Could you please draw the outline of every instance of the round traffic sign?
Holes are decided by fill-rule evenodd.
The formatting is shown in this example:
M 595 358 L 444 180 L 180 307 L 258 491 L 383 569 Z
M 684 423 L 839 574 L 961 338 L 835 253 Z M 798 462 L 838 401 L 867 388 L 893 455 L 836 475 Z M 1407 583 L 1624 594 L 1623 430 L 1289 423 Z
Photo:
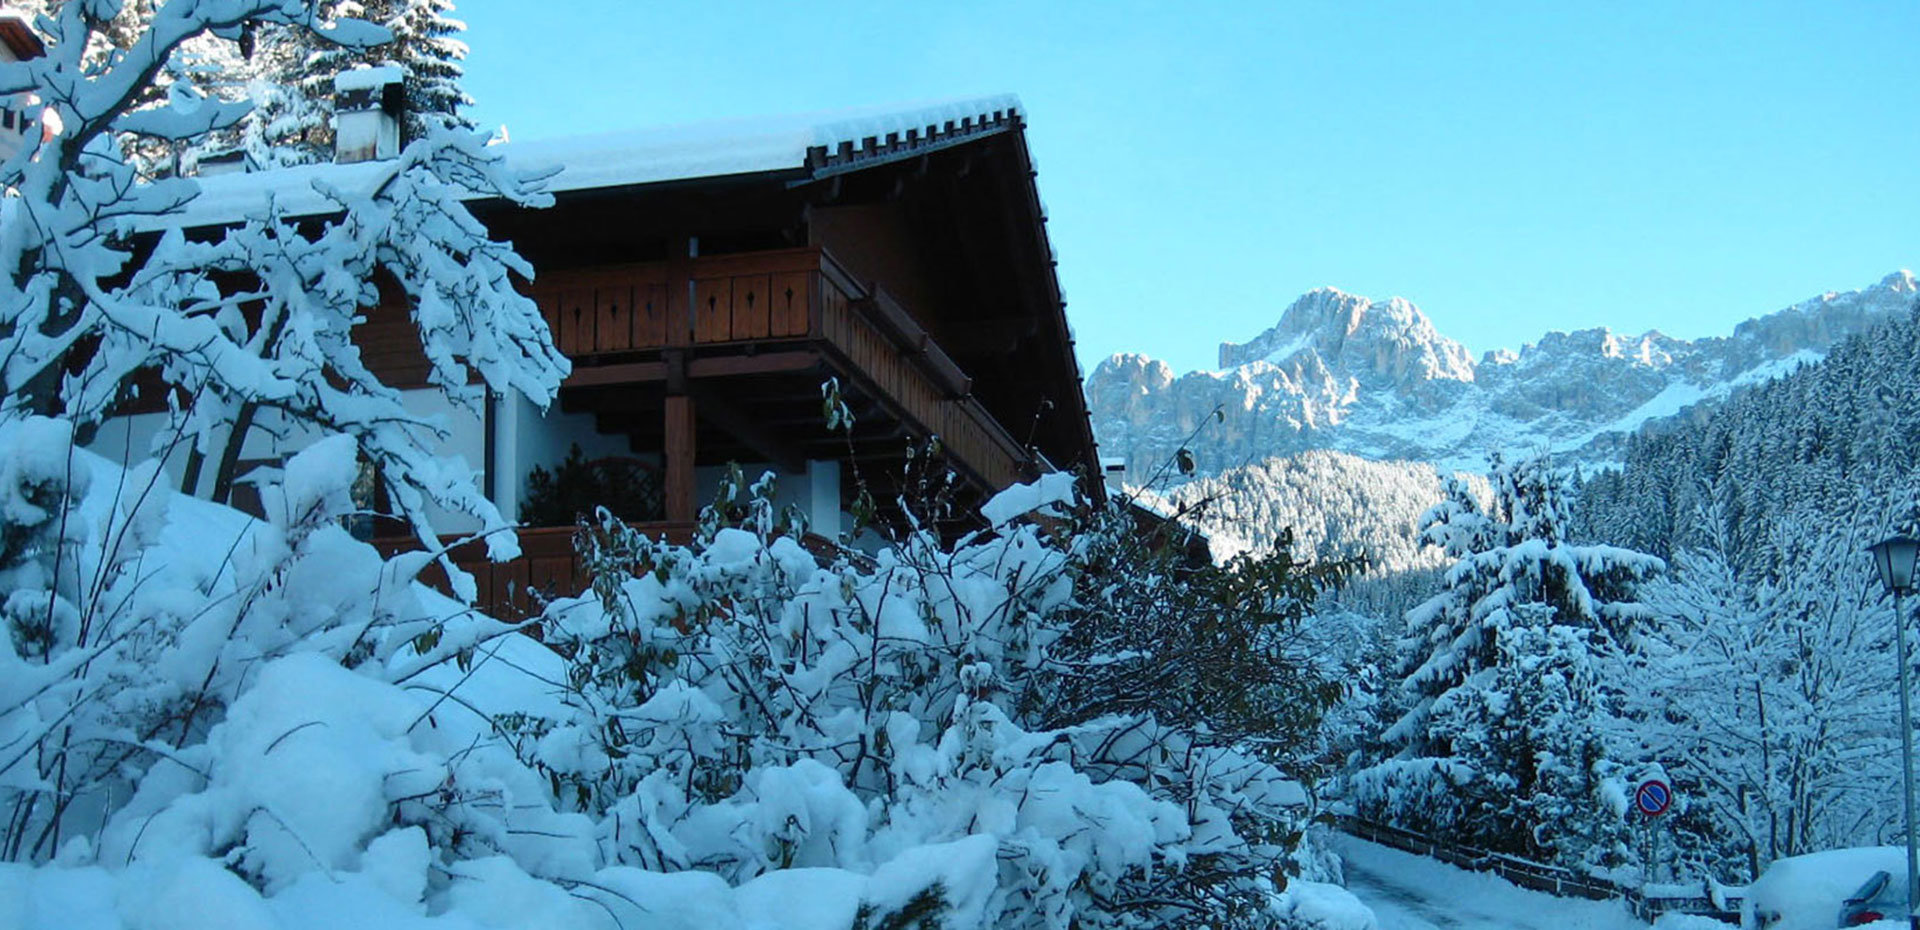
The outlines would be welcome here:
M 1650 817 L 1657 816 L 1667 811 L 1672 803 L 1672 790 L 1668 784 L 1658 779 L 1650 779 L 1640 784 L 1634 793 L 1634 802 L 1637 809 L 1642 813 Z

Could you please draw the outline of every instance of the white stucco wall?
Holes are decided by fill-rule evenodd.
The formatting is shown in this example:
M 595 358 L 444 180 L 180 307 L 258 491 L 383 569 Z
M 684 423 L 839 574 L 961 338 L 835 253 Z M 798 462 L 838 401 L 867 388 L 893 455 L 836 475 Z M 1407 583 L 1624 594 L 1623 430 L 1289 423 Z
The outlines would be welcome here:
M 166 414 L 154 413 L 114 418 L 101 426 L 86 449 L 118 463 L 134 464 L 160 454 L 172 486 L 180 489 L 191 449 L 187 442 L 173 444 Z M 409 412 L 429 419 L 446 429 L 446 437 L 434 447 L 434 455 L 461 459 L 479 483 L 483 478 L 485 439 L 483 415 L 451 404 L 437 389 L 403 391 L 403 407 Z M 300 450 L 320 436 L 315 429 L 286 423 L 272 414 L 263 414 L 248 433 L 240 457 L 244 464 L 238 479 L 244 481 L 261 460 L 279 460 Z M 223 428 L 210 432 L 197 488 L 185 490 L 198 494 L 210 493 L 230 432 Z M 428 514 L 437 530 L 446 533 L 468 532 L 479 529 L 479 522 L 470 515 L 446 512 L 433 507 Z
M 776 466 L 765 462 L 740 463 L 742 473 L 749 486 L 770 470 L 777 476 L 774 500 L 776 508 L 797 507 L 808 515 L 810 531 L 829 538 L 837 536 L 843 528 L 851 524 L 851 517 L 844 512 L 840 494 L 840 463 L 830 462 L 809 462 L 808 474 L 796 474 L 782 471 Z M 696 507 L 703 507 L 713 502 L 721 481 L 727 472 L 726 466 L 707 466 L 696 469 Z
M 523 396 L 514 392 L 496 402 L 497 443 L 495 448 L 493 498 L 502 513 L 510 519 L 518 519 L 519 502 L 525 492 L 527 476 L 536 465 L 550 469 L 565 459 L 571 445 L 577 442 L 588 459 L 618 456 L 630 456 L 658 461 L 658 456 L 632 453 L 625 435 L 606 435 L 596 432 L 592 414 L 565 413 L 556 405 L 544 412 Z

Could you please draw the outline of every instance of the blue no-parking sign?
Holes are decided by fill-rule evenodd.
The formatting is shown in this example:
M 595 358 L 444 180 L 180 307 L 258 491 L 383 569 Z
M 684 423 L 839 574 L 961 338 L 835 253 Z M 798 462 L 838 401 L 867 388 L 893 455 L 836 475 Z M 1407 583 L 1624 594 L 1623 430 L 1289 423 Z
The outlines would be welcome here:
M 1637 809 L 1648 817 L 1659 816 L 1668 810 L 1672 801 L 1672 790 L 1668 784 L 1658 779 L 1650 779 L 1640 784 L 1634 793 L 1634 802 Z

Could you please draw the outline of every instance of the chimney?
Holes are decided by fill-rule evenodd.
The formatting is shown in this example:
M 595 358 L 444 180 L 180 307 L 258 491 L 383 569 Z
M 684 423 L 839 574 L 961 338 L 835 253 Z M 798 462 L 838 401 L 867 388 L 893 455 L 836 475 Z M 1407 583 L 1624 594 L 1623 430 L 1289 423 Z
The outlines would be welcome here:
M 1110 493 L 1125 493 L 1125 484 L 1128 474 L 1127 459 L 1120 457 L 1101 457 L 1099 460 L 1103 479 Z
M 395 158 L 400 148 L 400 121 L 404 103 L 403 76 L 400 68 L 389 65 L 342 72 L 335 77 L 335 134 L 336 162 L 343 163 Z

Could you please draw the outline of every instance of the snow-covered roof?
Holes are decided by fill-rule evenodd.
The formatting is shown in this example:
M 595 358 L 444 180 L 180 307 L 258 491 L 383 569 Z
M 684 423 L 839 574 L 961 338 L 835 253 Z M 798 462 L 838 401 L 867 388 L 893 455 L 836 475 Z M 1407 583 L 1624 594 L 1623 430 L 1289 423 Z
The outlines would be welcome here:
M 19 11 L 0 9 L 0 44 L 4 44 L 14 60 L 22 61 L 41 56 L 45 50 L 44 44 L 25 16 Z
M 627 187 L 672 181 L 782 171 L 804 172 L 819 177 L 907 157 L 1018 127 L 1022 110 L 1017 97 L 1009 94 L 899 106 L 862 108 L 773 117 L 725 119 L 692 124 L 509 143 L 503 148 L 515 168 L 558 171 L 546 185 L 553 192 Z M 215 225 L 236 222 L 260 208 L 271 194 L 290 215 L 330 212 L 335 207 L 312 188 L 317 180 L 348 190 L 381 177 L 386 169 L 381 161 L 347 164 L 329 164 L 200 178 L 201 194 L 177 214 L 147 224 L 150 228 Z

